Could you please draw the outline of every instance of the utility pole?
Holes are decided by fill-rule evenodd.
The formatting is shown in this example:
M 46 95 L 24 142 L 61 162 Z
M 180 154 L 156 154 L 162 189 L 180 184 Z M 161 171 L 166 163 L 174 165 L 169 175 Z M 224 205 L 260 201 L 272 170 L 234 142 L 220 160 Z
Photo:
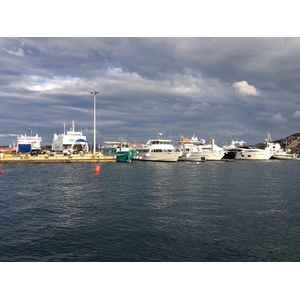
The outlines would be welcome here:
M 93 153 L 95 156 L 96 148 L 96 98 L 97 94 L 99 94 L 98 90 L 90 93 L 94 96 L 94 138 Z

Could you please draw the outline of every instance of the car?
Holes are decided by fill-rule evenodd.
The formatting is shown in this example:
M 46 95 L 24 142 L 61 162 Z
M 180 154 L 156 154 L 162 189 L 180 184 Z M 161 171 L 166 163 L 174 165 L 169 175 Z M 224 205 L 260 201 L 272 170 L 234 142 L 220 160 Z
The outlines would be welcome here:
M 33 155 L 37 155 L 41 153 L 41 150 L 40 150 L 34 149 L 36 150 L 31 150 L 30 154 Z

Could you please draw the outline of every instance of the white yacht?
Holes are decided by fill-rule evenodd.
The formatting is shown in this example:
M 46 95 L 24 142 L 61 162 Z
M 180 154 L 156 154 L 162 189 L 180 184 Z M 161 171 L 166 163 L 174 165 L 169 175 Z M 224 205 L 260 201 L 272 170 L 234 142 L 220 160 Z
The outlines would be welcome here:
M 237 160 L 268 160 L 272 157 L 273 153 L 267 150 L 263 149 L 255 148 L 251 148 L 251 147 L 248 149 L 242 149 L 242 150 L 237 152 L 235 158 Z
M 192 139 L 181 137 L 178 141 L 178 149 L 183 152 L 183 153 L 179 160 L 186 161 L 218 161 L 222 159 L 225 153 L 223 149 L 219 147 L 215 144 L 215 140 L 212 138 L 210 144 L 206 144 L 204 139 L 199 139 L 193 135 Z
M 235 159 L 237 151 L 238 152 L 240 152 L 245 149 L 251 149 L 251 147 L 249 146 L 244 146 L 245 143 L 242 139 L 241 141 L 235 140 L 237 141 L 232 140 L 230 145 L 225 145 L 224 144 L 223 149 L 225 152 L 223 159 L 227 160 L 228 159 Z
M 155 139 L 148 140 L 146 144 L 144 145 L 138 146 L 137 145 L 135 149 L 136 151 L 134 158 L 135 160 L 148 161 L 174 162 L 176 162 L 182 153 L 181 151 L 177 151 L 173 145 L 171 140 L 162 138 L 163 133 L 159 133 L 159 138 Z
M 293 153 L 291 149 L 288 149 L 287 144 L 287 140 L 284 147 L 279 149 L 279 150 L 275 152 L 271 158 L 271 159 L 288 160 L 300 160 L 300 159 L 296 153 Z
M 289 151 L 280 151 L 273 154 L 271 158 L 273 159 L 286 160 L 300 160 L 300 158 L 296 155 L 298 154 L 287 152 Z
M 265 142 L 265 147 L 264 149 L 260 149 L 258 148 L 245 146 L 239 147 L 239 151 L 236 152 L 235 159 L 238 160 L 269 160 L 275 153 L 279 151 L 281 147 L 279 143 L 274 143 L 272 142 L 270 134 L 268 134 L 268 136 Z
M 30 129 L 31 134 L 29 136 L 25 134 L 24 135 L 22 134 L 17 137 L 17 152 L 21 153 L 30 152 L 33 150 L 41 151 L 41 145 L 42 139 L 37 133 L 34 137 L 32 134 L 32 132 Z
M 58 152 L 56 151 L 62 152 L 65 154 L 71 154 L 75 152 L 80 152 L 87 153 L 89 150 L 88 144 L 86 140 L 86 136 L 83 136 L 82 131 L 75 131 L 75 128 L 74 121 L 72 121 L 72 126 L 69 131 L 66 132 L 65 127 L 65 122 L 64 125 L 64 133 L 60 134 L 54 134 L 53 142 L 52 143 L 52 151 Z

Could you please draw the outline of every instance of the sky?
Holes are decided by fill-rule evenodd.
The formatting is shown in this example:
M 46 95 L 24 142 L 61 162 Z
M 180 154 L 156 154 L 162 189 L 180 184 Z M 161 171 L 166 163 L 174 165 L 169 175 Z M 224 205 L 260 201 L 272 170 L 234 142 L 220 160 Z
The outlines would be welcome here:
M 82 130 L 88 141 L 93 142 L 94 110 L 94 99 L 90 91 L 98 91 L 96 113 L 97 143 L 101 144 L 106 140 L 118 140 L 121 135 L 146 143 L 147 139 L 156 138 L 159 132 L 164 133 L 164 137 L 177 141 L 180 135 L 190 137 L 194 135 L 207 141 L 213 136 L 219 146 L 234 139 L 242 139 L 250 144 L 263 142 L 269 131 L 273 139 L 279 139 L 300 131 L 300 38 L 228 37 L 111 37 L 96 38 L 58 37 L 33 37 L 5 37 L 0 39 L 0 104 L 0 144 L 4 145 L 13 144 L 19 134 L 29 134 L 29 128 L 43 139 L 42 145 L 51 145 L 54 133 L 62 133 L 65 122 L 67 130 L 75 120 L 75 130 Z

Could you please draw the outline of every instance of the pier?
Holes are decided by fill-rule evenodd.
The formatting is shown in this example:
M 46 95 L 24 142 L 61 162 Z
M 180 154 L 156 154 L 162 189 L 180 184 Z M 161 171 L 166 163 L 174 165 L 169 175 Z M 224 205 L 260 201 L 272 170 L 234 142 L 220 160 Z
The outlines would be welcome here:
M 0 164 L 29 164 L 52 163 L 112 163 L 116 162 L 116 156 L 104 156 L 100 154 L 96 153 L 96 155 L 90 154 L 81 155 L 77 154 L 71 155 L 66 155 L 58 154 L 51 156 L 48 154 L 40 154 L 36 155 L 24 154 L 4 154 L 0 153 Z

